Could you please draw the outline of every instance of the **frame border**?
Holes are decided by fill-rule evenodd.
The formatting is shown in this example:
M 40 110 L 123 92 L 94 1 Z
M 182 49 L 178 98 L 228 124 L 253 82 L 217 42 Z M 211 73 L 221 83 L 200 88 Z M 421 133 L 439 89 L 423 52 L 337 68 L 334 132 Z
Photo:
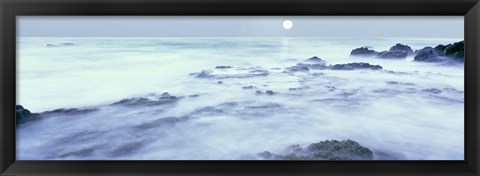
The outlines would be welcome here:
M 0 138 L 0 175 L 115 175 L 252 175 L 359 175 L 389 175 L 393 176 L 408 175 L 452 175 L 474 176 L 479 175 L 480 163 L 479 116 L 479 103 L 480 99 L 478 85 L 479 74 L 480 18 L 480 5 L 479 0 L 322 0 L 228 0 L 142 0 L 104 0 L 100 1 L 90 0 L 0 0 L 0 74 Z M 126 15 L 139 16 L 162 15 L 230 15 L 234 16 L 245 15 L 286 15 L 290 16 L 301 15 L 334 15 L 338 16 L 361 15 L 370 16 L 381 15 L 385 16 L 400 15 L 440 16 L 455 15 L 464 16 L 465 22 L 465 92 L 469 94 L 465 96 L 465 161 L 459 161 L 16 161 L 15 156 L 16 151 L 15 134 L 15 115 L 14 111 L 16 88 L 15 68 L 16 46 L 16 16 L 23 15 Z

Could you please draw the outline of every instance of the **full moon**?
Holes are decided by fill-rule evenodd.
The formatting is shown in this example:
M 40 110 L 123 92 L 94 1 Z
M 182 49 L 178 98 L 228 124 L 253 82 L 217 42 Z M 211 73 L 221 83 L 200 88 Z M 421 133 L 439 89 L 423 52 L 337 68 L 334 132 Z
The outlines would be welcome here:
M 290 20 L 285 20 L 283 23 L 283 28 L 289 30 L 287 29 L 291 29 L 293 26 L 293 22 Z

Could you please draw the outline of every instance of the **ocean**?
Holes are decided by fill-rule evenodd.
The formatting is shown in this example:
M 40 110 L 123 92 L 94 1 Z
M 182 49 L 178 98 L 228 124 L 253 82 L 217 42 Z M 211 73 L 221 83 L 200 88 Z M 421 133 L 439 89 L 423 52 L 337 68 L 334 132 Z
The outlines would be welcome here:
M 264 38 L 259 37 L 239 38 L 208 38 L 148 37 L 142 38 L 124 37 L 112 38 L 90 37 L 19 37 L 17 49 L 17 103 L 35 113 L 64 108 L 96 108 L 94 112 L 81 114 L 54 115 L 17 126 L 17 160 L 42 160 L 47 159 L 70 160 L 231 160 L 258 159 L 258 153 L 268 151 L 279 153 L 288 146 L 297 144 L 303 146 L 325 140 L 353 140 L 377 153 L 386 153 L 399 160 L 464 160 L 464 65 L 450 65 L 431 63 L 413 62 L 413 55 L 403 59 L 384 59 L 348 56 L 353 48 L 367 46 L 379 51 L 387 50 L 397 43 L 409 45 L 415 50 L 428 46 L 458 42 L 464 39 L 448 38 Z M 328 65 L 357 62 L 363 62 L 382 66 L 383 70 L 312 70 L 304 72 L 285 72 L 285 69 L 314 56 L 320 57 Z M 137 97 L 152 99 L 160 97 L 166 92 L 178 99 L 173 103 L 154 105 L 125 106 L 111 105 L 122 100 Z M 160 123 L 159 119 L 172 120 L 176 122 L 168 125 L 148 125 Z M 75 43 L 71 46 L 46 47 L 46 44 L 56 44 Z M 207 76 L 197 76 L 203 71 Z

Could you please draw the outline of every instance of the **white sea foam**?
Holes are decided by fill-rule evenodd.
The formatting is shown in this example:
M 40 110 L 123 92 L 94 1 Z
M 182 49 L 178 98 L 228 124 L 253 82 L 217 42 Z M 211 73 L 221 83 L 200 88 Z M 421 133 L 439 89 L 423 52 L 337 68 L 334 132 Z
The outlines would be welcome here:
M 327 38 L 29 38 L 19 38 L 17 85 L 17 102 L 33 112 L 39 112 L 62 108 L 97 107 L 100 111 L 78 115 L 53 115 L 43 119 L 23 124 L 17 127 L 17 159 L 248 159 L 265 150 L 277 152 L 290 145 L 299 144 L 303 146 L 323 140 L 336 139 L 352 139 L 373 150 L 390 153 L 399 159 L 420 160 L 429 159 L 442 160 L 447 159 L 460 160 L 464 159 L 464 104 L 464 65 L 450 66 L 413 62 L 411 57 L 406 60 L 387 60 L 368 58 L 349 58 L 351 49 L 368 45 L 379 51 L 386 50 L 397 43 L 410 45 L 414 49 L 456 42 L 462 39 L 369 39 Z M 317 56 L 332 64 L 356 62 L 364 62 L 381 65 L 384 69 L 375 71 L 365 70 L 344 71 L 332 70 L 313 70 L 309 72 L 283 73 L 283 69 L 313 56 Z M 144 96 L 150 93 L 160 94 L 164 92 L 181 98 L 175 103 L 169 105 L 126 107 L 108 105 L 125 98 Z M 198 78 L 188 74 L 212 69 L 212 75 L 241 75 L 253 70 L 268 70 L 268 76 L 220 79 L 212 78 Z M 166 117 L 184 117 L 188 119 L 169 125 L 138 130 L 138 126 Z M 73 42 L 76 46 L 46 47 L 47 43 L 57 43 Z M 275 95 L 255 94 L 260 91 L 273 90 Z M 214 69 L 218 65 L 232 66 L 232 69 Z M 441 90 L 439 94 L 426 91 L 433 88 Z M 254 89 L 241 89 L 245 86 L 254 86 Z

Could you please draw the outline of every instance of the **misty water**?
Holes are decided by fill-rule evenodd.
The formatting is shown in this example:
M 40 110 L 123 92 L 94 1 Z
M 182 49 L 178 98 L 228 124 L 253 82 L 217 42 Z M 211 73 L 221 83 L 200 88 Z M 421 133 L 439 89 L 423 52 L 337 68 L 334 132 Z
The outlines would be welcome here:
M 191 160 L 225 160 L 258 159 L 257 154 L 264 151 L 280 152 L 286 147 L 296 144 L 303 146 L 325 140 L 353 140 L 374 151 L 388 153 L 396 159 L 415 160 L 464 160 L 464 66 L 413 62 L 413 56 L 404 60 L 348 57 L 352 49 L 368 45 L 378 51 L 387 50 L 397 43 L 407 44 L 414 49 L 456 42 L 463 39 L 367 38 L 87 38 L 42 38 L 22 37 L 18 40 L 17 65 L 17 103 L 35 113 L 64 108 L 96 109 L 92 112 L 64 114 L 55 114 L 17 126 L 17 159 L 23 160 L 52 159 L 77 160 Z M 316 55 L 330 64 L 364 62 L 382 66 L 383 70 L 311 70 L 307 72 L 285 72 L 286 67 L 292 66 Z M 131 105 L 113 104 L 124 99 L 140 97 L 150 100 L 161 98 L 164 92 L 176 97 L 175 102 L 153 105 Z M 47 43 L 56 44 L 70 42 L 75 46 L 46 47 Z M 194 74 L 203 71 L 211 77 L 199 77 Z M 232 66 L 216 70 L 215 66 Z

